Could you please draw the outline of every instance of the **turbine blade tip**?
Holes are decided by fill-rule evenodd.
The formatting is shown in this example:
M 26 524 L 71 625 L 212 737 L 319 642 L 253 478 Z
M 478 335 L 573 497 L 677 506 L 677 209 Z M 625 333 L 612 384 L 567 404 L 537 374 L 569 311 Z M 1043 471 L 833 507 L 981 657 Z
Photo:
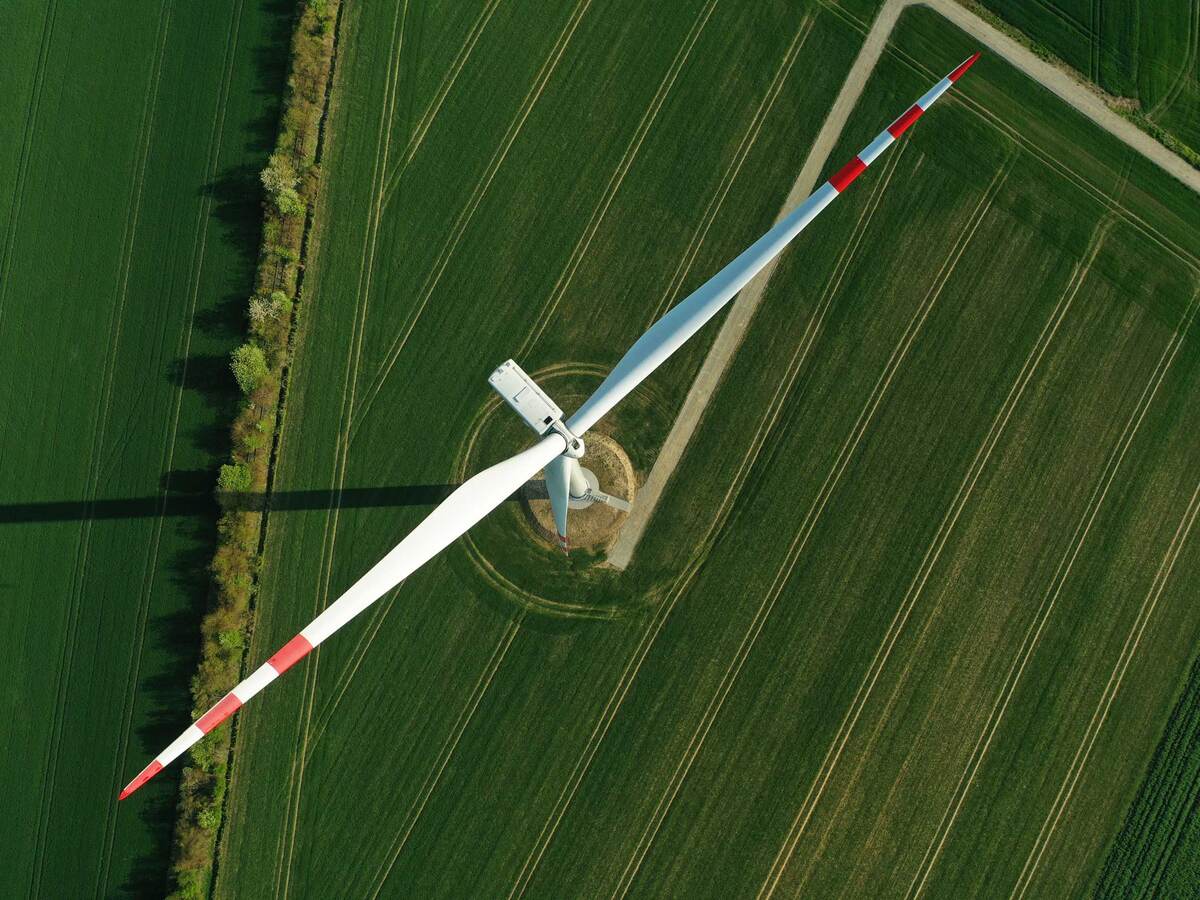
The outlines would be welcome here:
M 154 760 L 139 773 L 119 794 L 118 799 L 120 801 L 125 799 L 136 791 L 163 769 L 162 763 Z
M 975 53 L 959 65 L 948 77 L 951 82 L 956 82 L 980 57 L 982 51 L 976 51 Z

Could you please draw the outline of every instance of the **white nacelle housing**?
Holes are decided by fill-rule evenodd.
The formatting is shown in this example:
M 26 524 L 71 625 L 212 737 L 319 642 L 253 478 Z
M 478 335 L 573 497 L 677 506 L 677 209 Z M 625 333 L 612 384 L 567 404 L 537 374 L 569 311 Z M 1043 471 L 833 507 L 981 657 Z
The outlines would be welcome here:
M 489 377 L 489 383 L 537 434 L 544 434 L 551 429 L 556 421 L 561 421 L 563 412 L 544 392 L 520 366 L 510 359 L 497 368 Z

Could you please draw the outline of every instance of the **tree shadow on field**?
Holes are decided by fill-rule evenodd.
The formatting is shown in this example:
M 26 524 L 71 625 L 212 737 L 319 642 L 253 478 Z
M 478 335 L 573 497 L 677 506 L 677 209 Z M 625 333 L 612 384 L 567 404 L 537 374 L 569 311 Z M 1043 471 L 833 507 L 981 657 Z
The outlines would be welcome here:
M 222 240 L 236 252 L 246 271 L 252 278 L 261 235 L 263 191 L 259 174 L 266 163 L 268 144 L 260 158 L 256 156 L 255 160 L 262 163 L 246 162 L 226 168 L 201 189 L 201 193 L 212 200 L 211 215 L 220 226 Z
M 252 95 L 265 97 L 260 116 L 248 122 L 245 128 L 245 149 L 254 153 L 265 148 L 269 152 L 276 138 L 281 105 L 279 101 L 285 90 L 288 74 L 287 50 L 290 46 L 298 6 L 295 0 L 259 0 L 258 6 L 267 24 L 263 41 L 251 50 L 255 74 L 255 82 Z
M 154 849 L 133 860 L 126 879 L 121 886 L 121 896 L 150 899 L 164 897 L 170 891 L 169 876 L 164 863 L 170 858 L 178 785 L 177 775 L 164 772 L 159 778 L 141 790 L 148 796 L 140 800 L 139 819 L 144 825 L 143 831 L 152 839 Z
M 194 187 L 208 202 L 208 258 L 201 260 L 193 325 L 195 336 L 188 356 L 171 361 L 163 375 L 184 394 L 183 434 L 192 451 L 179 453 L 189 467 L 164 473 L 161 491 L 151 496 L 106 499 L 91 507 L 77 499 L 0 506 L 0 527 L 3 523 L 92 518 L 163 517 L 174 534 L 174 553 L 167 563 L 170 581 L 181 600 L 172 613 L 149 614 L 144 644 L 155 656 L 154 672 L 139 680 L 140 725 L 135 743 L 155 753 L 175 738 L 191 721 L 190 681 L 199 660 L 201 618 L 209 605 L 211 587 L 208 566 L 215 548 L 218 507 L 213 492 L 216 468 L 229 454 L 229 429 L 240 399 L 229 366 L 229 353 L 246 337 L 246 304 L 255 287 L 255 271 L 262 234 L 262 191 L 258 176 L 274 146 L 288 72 L 290 39 L 297 12 L 295 0 L 250 0 L 241 9 L 240 34 L 254 36 L 251 44 L 241 43 L 235 63 L 238 74 L 230 88 L 241 100 L 229 104 L 215 175 L 207 183 Z M 121 890 L 133 896 L 160 897 L 167 894 L 179 771 L 178 765 L 139 791 L 138 811 L 154 844 L 129 862 L 129 875 Z
M 183 426 L 183 432 L 192 446 L 213 461 L 214 471 L 217 463 L 228 456 L 230 445 L 229 424 L 236 414 L 240 400 L 227 355 L 207 354 L 194 354 L 186 360 L 177 360 L 168 365 L 168 379 L 180 389 L 194 393 L 202 398 L 209 415 Z
M 184 583 L 191 600 L 183 610 L 148 619 L 145 642 L 160 651 L 167 664 L 153 675 L 139 680 L 139 693 L 151 711 L 141 719 L 135 746 L 144 752 L 131 754 L 132 765 L 140 767 L 148 757 L 173 741 L 191 722 L 190 680 L 198 663 L 199 638 L 195 610 L 203 607 L 209 584 L 201 565 L 201 577 L 186 575 L 204 554 L 196 547 L 178 555 L 171 565 L 173 582 Z M 151 898 L 164 896 L 171 887 L 163 863 L 170 858 L 181 766 L 172 766 L 139 791 L 139 817 L 153 841 L 154 850 L 135 860 L 121 891 L 130 896 Z

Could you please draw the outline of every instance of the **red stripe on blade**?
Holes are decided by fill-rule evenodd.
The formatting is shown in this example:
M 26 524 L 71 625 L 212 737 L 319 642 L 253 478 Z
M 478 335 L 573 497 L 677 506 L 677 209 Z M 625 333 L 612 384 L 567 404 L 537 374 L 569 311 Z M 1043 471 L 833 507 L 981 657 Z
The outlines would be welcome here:
M 305 656 L 313 649 L 311 643 L 299 634 L 292 639 L 278 652 L 267 661 L 276 670 L 278 674 L 282 674 L 289 668 Z
M 951 82 L 956 82 L 975 62 L 981 55 L 977 52 L 957 67 L 948 77 Z
M 851 183 L 865 170 L 866 166 L 861 159 L 856 156 L 829 179 L 829 183 L 840 193 Z
M 121 792 L 118 799 L 123 800 L 142 786 L 164 768 L 160 762 L 155 760 L 142 770 Z
M 922 115 L 924 111 L 918 104 L 915 104 L 890 125 L 887 130 L 894 138 L 898 138 Z
M 217 703 L 196 722 L 197 727 L 205 734 L 207 734 L 242 706 L 241 700 L 231 692 Z

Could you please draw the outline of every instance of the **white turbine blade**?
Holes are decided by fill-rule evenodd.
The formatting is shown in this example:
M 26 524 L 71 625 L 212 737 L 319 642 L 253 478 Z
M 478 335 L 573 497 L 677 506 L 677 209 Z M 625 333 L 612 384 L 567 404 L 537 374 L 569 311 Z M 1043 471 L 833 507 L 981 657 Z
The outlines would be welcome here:
M 960 78 L 979 56 L 977 52 L 939 82 L 854 158 L 776 225 L 697 290 L 670 310 L 634 343 L 595 392 L 568 421 L 568 427 L 575 435 L 583 435 L 721 309 L 760 271 L 776 256 L 828 205 L 956 81 Z
M 567 534 L 571 469 L 573 463 L 577 464 L 577 461 L 564 455 L 560 455 L 550 462 L 545 468 L 546 485 L 551 504 L 559 544 L 565 553 L 569 550 Z
M 294 638 L 189 727 L 124 788 L 119 799 L 130 795 L 305 655 L 473 526 L 566 449 L 565 439 L 555 432 L 521 453 L 479 473 L 462 484 L 391 551 Z

